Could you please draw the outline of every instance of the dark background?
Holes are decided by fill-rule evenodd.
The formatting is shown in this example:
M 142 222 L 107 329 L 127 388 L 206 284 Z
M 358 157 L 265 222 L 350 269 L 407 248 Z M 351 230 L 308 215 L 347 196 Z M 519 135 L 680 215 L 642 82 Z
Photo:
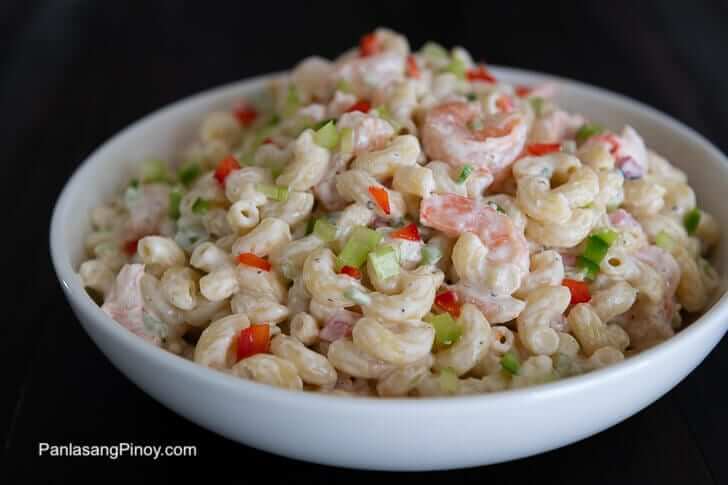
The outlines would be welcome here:
M 0 159 L 5 170 L 2 198 L 3 317 L 0 326 L 2 372 L 0 416 L 4 461 L 0 481 L 24 483 L 68 482 L 91 478 L 101 482 L 131 479 L 135 483 L 183 478 L 198 471 L 215 480 L 226 471 L 239 481 L 253 481 L 252 472 L 264 472 L 257 480 L 320 483 L 393 478 L 386 475 L 329 468 L 279 458 L 225 440 L 182 419 L 150 399 L 113 368 L 82 331 L 65 302 L 50 264 L 47 242 L 52 207 L 64 182 L 84 157 L 121 128 L 156 108 L 201 90 L 254 75 L 284 69 L 314 52 L 329 57 L 356 43 L 361 34 L 381 24 L 405 32 L 414 48 L 429 39 L 466 46 L 478 60 L 550 72 L 612 89 L 648 103 L 697 129 L 725 152 L 728 148 L 728 103 L 725 47 L 728 40 L 728 4 L 716 1 L 654 2 L 448 2 L 430 7 L 423 2 L 327 3 L 236 2 L 110 2 L 56 1 L 34 2 L 0 0 Z M 728 484 L 725 435 L 728 430 L 728 341 L 724 340 L 705 362 L 673 391 L 637 415 L 603 433 L 557 451 L 501 465 L 445 473 L 397 475 L 394 479 L 409 483 L 470 482 L 493 483 L 655 483 Z M 198 459 L 65 459 L 36 457 L 38 442 L 101 444 L 129 441 L 139 444 L 198 444 Z

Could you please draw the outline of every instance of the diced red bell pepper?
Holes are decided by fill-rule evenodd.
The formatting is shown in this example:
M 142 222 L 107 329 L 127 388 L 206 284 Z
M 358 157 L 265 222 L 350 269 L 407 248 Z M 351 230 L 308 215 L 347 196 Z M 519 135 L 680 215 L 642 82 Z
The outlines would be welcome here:
M 224 186 L 225 180 L 230 173 L 241 168 L 236 159 L 231 154 L 223 159 L 219 162 L 214 175 L 215 179 L 222 185 Z
M 237 359 L 238 361 L 256 354 L 268 352 L 270 344 L 270 326 L 266 323 L 261 324 L 254 324 L 240 331 L 237 343 Z
M 515 87 L 515 92 L 517 96 L 522 97 L 526 97 L 532 92 L 532 88 L 531 88 L 527 86 L 519 85 Z
M 138 239 L 133 239 L 135 240 L 131 240 L 124 243 L 123 248 L 124 252 L 130 255 L 132 255 L 136 254 L 138 245 Z
M 585 282 L 571 279 L 564 279 L 561 284 L 566 287 L 570 290 L 571 294 L 571 304 L 585 303 L 590 301 L 591 297 L 588 285 Z
M 495 83 L 496 79 L 487 69 L 483 64 L 475 68 L 467 69 L 466 76 L 469 81 L 481 81 L 491 83 Z
M 341 274 L 344 274 L 351 277 L 356 279 L 360 279 L 362 275 L 360 271 L 356 268 L 351 266 L 343 266 L 340 271 Z
M 513 109 L 513 103 L 510 97 L 505 95 L 499 97 L 496 101 L 496 106 L 502 112 L 506 113 L 510 113 Z
M 254 122 L 258 118 L 258 113 L 256 109 L 250 105 L 243 102 L 234 108 L 233 113 L 241 125 L 248 126 Z
M 417 64 L 416 59 L 413 55 L 409 55 L 406 60 L 406 71 L 408 76 L 412 78 L 419 79 L 420 73 L 419 67 Z
M 359 111 L 364 113 L 368 113 L 370 111 L 371 107 L 370 103 L 366 101 L 362 100 L 363 101 L 358 101 L 351 106 L 346 110 L 346 112 L 350 112 Z
M 242 253 L 238 255 L 238 263 L 249 266 L 258 268 L 264 271 L 270 271 L 271 265 L 268 261 L 258 256 L 253 253 Z
M 456 293 L 452 291 L 445 291 L 445 292 L 438 294 L 435 299 L 435 304 L 442 309 L 446 311 L 456 318 L 460 316 L 461 308 L 458 297 Z
M 558 143 L 533 143 L 528 145 L 526 149 L 528 154 L 534 156 L 539 156 L 554 152 L 560 151 L 561 145 Z
M 420 241 L 421 239 L 417 226 L 414 222 L 405 226 L 390 233 L 390 237 L 395 238 L 403 239 L 413 241 Z
M 361 37 L 359 46 L 359 50 L 360 56 L 364 57 L 369 56 L 375 54 L 379 51 L 379 43 L 375 33 L 372 32 Z
M 390 209 L 389 198 L 387 190 L 381 187 L 371 186 L 367 189 L 370 195 L 376 203 L 386 215 L 390 215 Z

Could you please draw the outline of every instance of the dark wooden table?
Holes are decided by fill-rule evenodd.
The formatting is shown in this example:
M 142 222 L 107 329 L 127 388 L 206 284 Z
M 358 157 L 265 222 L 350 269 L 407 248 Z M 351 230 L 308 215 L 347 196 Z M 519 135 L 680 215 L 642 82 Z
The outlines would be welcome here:
M 196 470 L 215 475 L 227 471 L 240 481 L 252 480 L 251 471 L 264 471 L 265 480 L 320 483 L 392 477 L 384 474 L 335 469 L 288 460 L 229 442 L 175 415 L 144 394 L 112 367 L 80 328 L 63 297 L 50 264 L 47 241 L 51 209 L 62 186 L 79 162 L 108 137 L 139 117 L 170 102 L 215 85 L 287 67 L 313 52 L 331 57 L 377 25 L 388 25 L 407 33 L 415 46 L 431 38 L 448 45 L 461 44 L 489 62 L 541 70 L 603 86 L 644 101 L 693 126 L 725 151 L 728 147 L 728 71 L 725 58 L 727 6 L 721 2 L 648 2 L 544 3 L 514 2 L 494 10 L 489 1 L 465 6 L 451 1 L 436 9 L 422 3 L 345 4 L 316 2 L 315 6 L 275 3 L 250 10 L 241 2 L 230 4 L 163 2 L 15 2 L 0 3 L 0 148 L 5 172 L 2 196 L 3 310 L 0 339 L 3 374 L 0 411 L 4 464 L 0 469 L 2 483 L 34 483 L 129 479 L 137 483 L 184 478 Z M 556 451 L 502 465 L 442 473 L 397 475 L 395 479 L 406 482 L 553 483 L 657 483 L 728 484 L 725 434 L 728 430 L 728 343 L 725 339 L 698 369 L 670 393 L 634 417 L 598 435 Z M 140 444 L 196 443 L 200 456 L 192 459 L 61 459 L 36 456 L 39 441 L 54 443 L 109 444 L 125 441 Z

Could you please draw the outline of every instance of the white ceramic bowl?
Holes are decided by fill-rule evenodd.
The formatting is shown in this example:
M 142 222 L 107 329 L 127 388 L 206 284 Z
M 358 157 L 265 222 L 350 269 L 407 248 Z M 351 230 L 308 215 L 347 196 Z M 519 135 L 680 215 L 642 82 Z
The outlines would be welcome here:
M 490 464 L 535 454 L 577 441 L 624 420 L 662 396 L 694 369 L 723 336 L 728 326 L 728 304 L 723 296 L 705 315 L 669 341 L 613 367 L 538 387 L 486 395 L 433 399 L 357 399 L 287 391 L 236 378 L 197 365 L 146 343 L 106 316 L 86 294 L 75 271 L 81 261 L 89 211 L 119 189 L 135 162 L 147 156 L 166 157 L 192 136 L 204 114 L 261 90 L 265 77 L 217 88 L 166 107 L 133 124 L 99 148 L 82 164 L 65 187 L 56 205 L 51 226 L 51 247 L 54 266 L 70 304 L 88 334 L 113 364 L 148 394 L 182 416 L 228 438 L 267 451 L 307 461 L 347 467 L 392 470 L 431 470 Z M 493 69 L 499 78 L 524 85 L 554 79 L 560 86 L 558 100 L 563 106 L 616 129 L 628 122 L 641 133 L 649 144 L 687 172 L 701 205 L 715 216 L 723 229 L 728 227 L 728 211 L 723 210 L 728 169 L 726 157 L 693 130 L 649 107 L 619 95 L 571 81 L 518 70 Z M 723 275 L 728 275 L 726 231 L 714 261 Z

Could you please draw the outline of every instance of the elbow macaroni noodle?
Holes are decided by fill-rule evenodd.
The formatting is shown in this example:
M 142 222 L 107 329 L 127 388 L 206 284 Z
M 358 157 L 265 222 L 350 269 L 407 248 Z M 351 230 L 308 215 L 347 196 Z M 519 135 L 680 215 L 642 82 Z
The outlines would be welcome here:
M 719 243 L 721 227 L 701 205 L 685 174 L 661 155 L 647 148 L 639 134 L 627 125 L 621 132 L 591 127 L 598 132 L 583 139 L 584 117 L 561 110 L 539 85 L 527 94 L 499 80 L 486 83 L 450 72 L 451 63 L 480 69 L 462 47 L 432 56 L 432 49 L 412 53 L 404 36 L 380 28 L 371 35 L 377 51 L 369 56 L 346 55 L 332 62 L 316 56 L 304 60 L 284 79 L 275 81 L 264 97 L 245 100 L 253 119 L 240 122 L 232 107 L 205 115 L 194 141 L 180 151 L 179 163 L 151 162 L 118 196 L 90 212 L 91 228 L 84 243 L 87 257 L 78 268 L 80 281 L 118 323 L 153 344 L 223 373 L 283 388 L 352 396 L 413 397 L 464 395 L 537 385 L 608 366 L 670 337 L 683 326 L 682 312 L 705 312 L 723 284 L 709 261 L 711 250 Z M 251 354 L 240 339 L 260 338 Z M 419 75 L 407 74 L 414 61 Z

